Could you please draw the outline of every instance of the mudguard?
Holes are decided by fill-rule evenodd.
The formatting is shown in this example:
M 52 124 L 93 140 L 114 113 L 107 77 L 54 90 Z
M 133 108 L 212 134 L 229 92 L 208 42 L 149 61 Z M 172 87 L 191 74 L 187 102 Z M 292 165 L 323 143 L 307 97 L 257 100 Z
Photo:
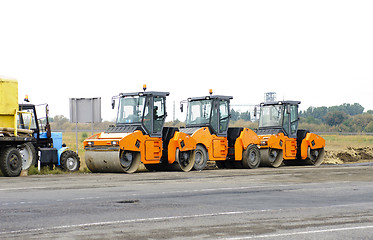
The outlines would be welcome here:
M 302 159 L 306 159 L 308 156 L 308 148 L 313 149 L 320 149 L 325 147 L 325 139 L 318 135 L 313 133 L 307 133 L 305 138 L 302 140 L 301 147 L 301 157 Z
M 67 147 L 63 147 L 61 148 L 57 151 L 58 161 L 58 166 L 62 165 L 60 163 L 60 158 L 63 153 L 69 148 Z
M 187 134 L 182 132 L 175 132 L 175 134 L 173 138 L 169 141 L 168 150 L 168 163 L 172 164 L 173 163 L 175 162 L 176 158 L 176 152 L 178 148 L 179 150 L 180 151 L 190 151 L 195 149 L 197 144 L 194 138 Z
M 238 161 L 242 160 L 242 156 L 244 149 L 245 151 L 250 144 L 258 145 L 260 144 L 260 140 L 258 136 L 255 132 L 248 128 L 244 128 L 240 134 L 240 135 L 236 140 L 234 148 L 235 148 L 235 160 Z

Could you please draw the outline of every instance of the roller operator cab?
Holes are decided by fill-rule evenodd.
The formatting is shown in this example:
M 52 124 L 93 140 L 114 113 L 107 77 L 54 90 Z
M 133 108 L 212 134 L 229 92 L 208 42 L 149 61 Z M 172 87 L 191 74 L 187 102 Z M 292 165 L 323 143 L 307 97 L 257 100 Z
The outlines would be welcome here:
M 195 160 L 194 169 L 201 170 L 205 168 L 208 160 L 215 161 L 219 168 L 234 167 L 254 168 L 258 166 L 260 161 L 259 150 L 255 144 L 259 144 L 259 139 L 253 131 L 247 128 L 229 128 L 230 110 L 230 101 L 233 97 L 229 96 L 213 95 L 210 89 L 210 96 L 194 97 L 187 100 L 188 105 L 187 108 L 186 127 L 180 131 L 191 135 L 196 140 L 197 146 L 195 152 Z M 181 104 L 181 111 L 184 109 L 183 102 Z
M 167 92 L 146 92 L 144 86 L 144 92 L 126 93 L 122 93 L 113 98 L 113 109 L 115 105 L 115 99 L 119 101 L 117 118 L 115 126 L 111 126 L 104 132 L 92 136 L 84 141 L 84 146 L 86 151 L 85 158 L 87 166 L 92 172 L 119 172 L 132 173 L 138 170 L 140 163 L 143 163 L 148 170 L 179 169 L 185 171 L 190 171 L 194 164 L 194 150 L 196 145 L 194 139 L 184 133 L 179 132 L 177 127 L 164 127 L 166 116 L 166 97 L 170 94 Z
M 317 166 L 321 164 L 324 158 L 325 152 L 325 140 L 319 136 L 306 130 L 302 130 L 298 129 L 298 121 L 299 123 L 298 111 L 299 101 L 279 101 L 277 102 L 271 102 L 261 103 L 260 108 L 259 126 L 257 133 L 260 139 L 261 165 L 266 166 L 279 167 L 282 163 L 295 165 L 296 164 L 309 164 Z

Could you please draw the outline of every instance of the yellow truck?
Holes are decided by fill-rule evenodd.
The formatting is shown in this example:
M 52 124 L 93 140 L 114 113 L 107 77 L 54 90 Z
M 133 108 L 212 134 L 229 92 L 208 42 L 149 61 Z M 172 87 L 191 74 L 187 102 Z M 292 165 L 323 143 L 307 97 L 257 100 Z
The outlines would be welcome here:
M 18 95 L 18 84 L 17 80 L 7 77 L 0 76 L 0 169 L 4 176 L 11 177 L 19 176 L 22 170 L 23 160 L 21 152 L 27 145 L 32 144 L 33 139 L 31 130 L 25 129 L 17 129 L 17 115 L 19 114 Z

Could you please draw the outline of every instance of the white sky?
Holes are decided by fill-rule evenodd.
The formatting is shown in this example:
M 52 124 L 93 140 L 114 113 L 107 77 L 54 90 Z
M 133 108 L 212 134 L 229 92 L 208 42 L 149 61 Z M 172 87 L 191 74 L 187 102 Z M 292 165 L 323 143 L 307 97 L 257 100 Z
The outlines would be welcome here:
M 221 1 L 215 0 L 161 1 L 65 0 L 61 1 L 45 0 L 22 1 L 12 0 L 0 0 L 0 74 L 18 79 L 20 102 L 27 93 L 33 104 L 49 102 L 52 115 L 64 115 L 69 118 L 69 98 L 102 97 L 102 118 L 109 121 L 115 117 L 115 110 L 111 110 L 110 101 L 112 96 L 122 92 L 141 91 L 143 83 L 147 83 L 149 91 L 169 91 L 168 104 L 168 120 L 172 120 L 172 105 L 175 100 L 178 112 L 179 101 L 194 96 L 208 95 L 208 88 L 213 88 L 215 94 L 234 96 L 233 104 L 256 104 L 263 101 L 264 93 L 270 91 L 277 92 L 278 100 L 302 100 L 301 110 L 313 106 L 328 106 L 359 102 L 366 110 L 373 109 L 372 85 L 373 75 L 373 1 L 345 0 L 275 1 Z

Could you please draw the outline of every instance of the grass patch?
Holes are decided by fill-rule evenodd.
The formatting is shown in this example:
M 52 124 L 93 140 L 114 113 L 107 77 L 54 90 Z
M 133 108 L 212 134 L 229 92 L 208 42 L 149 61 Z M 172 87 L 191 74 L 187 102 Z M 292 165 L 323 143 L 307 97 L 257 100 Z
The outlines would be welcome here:
M 61 168 L 56 167 L 53 169 L 51 169 L 47 166 L 42 167 L 39 172 L 37 167 L 33 166 L 32 165 L 28 171 L 28 175 L 42 175 L 59 174 L 68 174 L 85 173 L 91 173 L 91 171 L 87 168 L 86 167 L 81 170 L 74 172 L 65 171 L 60 169 Z
M 373 147 L 373 135 L 322 135 L 322 136 L 326 141 L 326 149 L 329 150 L 337 151 L 345 149 L 348 147 Z
M 42 167 L 39 172 L 37 167 L 33 166 L 31 166 L 28 171 L 28 175 L 41 175 L 58 174 L 64 174 L 69 173 L 61 170 L 62 169 L 57 168 L 51 169 L 47 166 Z

